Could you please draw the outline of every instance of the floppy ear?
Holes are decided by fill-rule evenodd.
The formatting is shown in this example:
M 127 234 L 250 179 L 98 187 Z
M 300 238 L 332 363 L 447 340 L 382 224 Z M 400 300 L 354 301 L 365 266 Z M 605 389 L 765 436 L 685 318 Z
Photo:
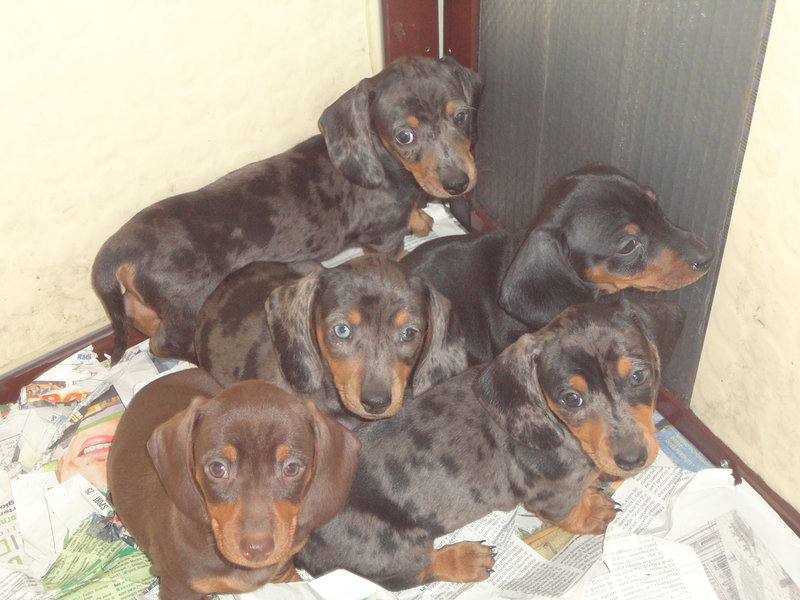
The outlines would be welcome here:
M 639 299 L 632 301 L 623 298 L 622 303 L 625 313 L 634 320 L 643 332 L 648 341 L 654 346 L 660 359 L 660 366 L 668 363 L 682 330 L 686 313 L 678 304 L 669 301 L 652 299 Z
M 537 365 L 542 345 L 547 342 L 548 333 L 537 333 L 523 335 L 483 369 L 473 384 L 473 389 L 478 399 L 496 423 L 517 442 L 529 447 L 545 450 L 555 449 L 564 440 L 564 427 L 550 411 L 538 382 Z
M 443 380 L 465 370 L 468 366 L 463 331 L 456 315 L 451 310 L 450 301 L 426 282 L 423 282 L 428 297 L 429 317 L 425 343 L 413 374 L 413 388 L 415 396 L 421 394 Z
M 269 295 L 265 303 L 267 322 L 281 371 L 288 384 L 299 392 L 309 392 L 322 387 L 323 367 L 313 335 L 313 303 L 316 293 L 320 268 L 294 282 L 280 286 Z
M 439 63 L 445 65 L 452 73 L 459 82 L 471 108 L 477 109 L 479 104 L 483 85 L 480 75 L 475 71 L 463 66 L 450 56 L 447 56 L 439 59 Z M 473 124 L 470 137 L 474 136 L 477 130 L 474 119 L 472 119 Z
M 569 261 L 561 243 L 554 231 L 548 228 L 533 228 L 514 257 L 502 280 L 499 301 L 500 306 L 515 318 L 524 322 L 535 330 L 544 326 L 563 309 L 573 304 L 592 300 L 592 294 L 577 274 Z
M 146 446 L 158 476 L 168 496 L 180 512 L 196 521 L 204 522 L 208 520 L 206 505 L 193 473 L 194 461 L 192 450 L 192 442 L 193 432 L 198 419 L 200 409 L 209 401 L 210 397 L 198 396 L 193 399 L 187 407 L 156 428 L 149 438 Z
M 337 514 L 347 499 L 356 471 L 361 445 L 360 440 L 348 429 L 330 417 L 321 413 L 312 401 L 306 401 L 304 404 L 312 416 L 315 436 L 315 457 L 314 472 L 299 512 L 298 527 L 305 531 L 321 526 Z
M 375 188 L 382 184 L 385 177 L 384 170 L 373 143 L 368 107 L 371 84 L 369 79 L 364 79 L 324 110 L 318 124 L 326 143 L 330 159 L 336 168 L 349 180 L 357 185 L 368 188 Z

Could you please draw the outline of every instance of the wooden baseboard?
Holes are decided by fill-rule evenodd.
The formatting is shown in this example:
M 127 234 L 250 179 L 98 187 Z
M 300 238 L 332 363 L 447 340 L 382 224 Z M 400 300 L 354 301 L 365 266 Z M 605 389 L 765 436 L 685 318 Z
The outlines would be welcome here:
M 658 411 L 707 458 L 717 467 L 731 468 L 736 483 L 744 480 L 752 486 L 795 533 L 800 537 L 800 512 L 778 495 L 769 485 L 710 430 L 695 414 L 672 395 L 669 391 L 662 387 L 657 402 Z
M 111 353 L 113 342 L 113 334 L 110 324 L 83 336 L 50 352 L 1 375 L 0 376 L 0 404 L 6 404 L 16 402 L 21 388 L 36 379 L 39 375 L 80 350 L 90 345 L 94 346 L 94 351 L 101 356 Z M 130 345 L 138 344 L 146 338 L 141 333 L 132 329 L 129 334 Z

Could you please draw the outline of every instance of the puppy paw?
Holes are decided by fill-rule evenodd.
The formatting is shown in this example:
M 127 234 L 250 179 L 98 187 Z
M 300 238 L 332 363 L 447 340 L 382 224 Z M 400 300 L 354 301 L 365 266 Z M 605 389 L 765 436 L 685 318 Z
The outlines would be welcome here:
M 420 209 L 415 207 L 411 213 L 409 221 L 409 229 L 414 236 L 421 237 L 427 235 L 432 230 L 433 222 L 433 218 L 429 215 Z
M 431 562 L 430 566 L 418 576 L 419 582 L 436 581 L 445 581 L 465 583 L 482 581 L 488 578 L 495 563 L 494 554 L 494 548 L 479 542 L 466 541 L 444 546 L 442 548 L 431 551 L 429 555 Z
M 615 517 L 618 511 L 616 502 L 608 496 L 604 495 L 596 487 L 589 487 L 569 514 L 563 519 L 553 522 L 558 526 L 569 532 L 577 534 L 599 534 L 604 533 L 608 525 Z

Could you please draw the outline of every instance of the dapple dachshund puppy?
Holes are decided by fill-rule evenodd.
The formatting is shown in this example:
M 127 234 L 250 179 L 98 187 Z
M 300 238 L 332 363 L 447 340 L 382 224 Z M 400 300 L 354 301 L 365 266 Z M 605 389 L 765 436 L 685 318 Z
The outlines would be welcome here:
M 615 502 L 597 490 L 598 478 L 627 478 L 651 464 L 659 450 L 652 419 L 660 379 L 661 360 L 667 360 L 681 328 L 683 315 L 676 304 L 651 300 L 635 304 L 585 303 L 568 308 L 540 331 L 522 336 L 490 364 L 474 367 L 436 386 L 392 419 L 371 423 L 357 429 L 363 448 L 355 481 L 345 506 L 328 524 L 314 531 L 296 560 L 314 575 L 340 566 L 396 590 L 433 580 L 472 582 L 487 579 L 494 562 L 491 549 L 482 543 L 465 541 L 433 550 L 433 540 L 496 510 L 512 510 L 517 504 L 572 533 L 601 534 L 616 514 Z
M 393 416 L 401 407 L 406 393 L 420 394 L 445 377 L 467 368 L 463 336 L 451 317 L 449 301 L 418 276 L 408 273 L 404 267 L 382 255 L 368 254 L 327 270 L 317 263 L 295 263 L 255 262 L 229 275 L 208 298 L 200 312 L 195 342 L 199 364 L 225 386 L 243 379 L 259 378 L 271 382 L 299 397 L 312 399 L 328 414 L 351 426 L 361 419 L 371 420 Z
M 546 193 L 544 205 L 528 231 L 509 232 L 505 231 L 441 238 L 419 246 L 401 261 L 414 271 L 422 274 L 452 302 L 453 310 L 464 328 L 469 364 L 478 364 L 490 360 L 524 333 L 537 330 L 567 306 L 588 301 L 629 287 L 647 291 L 673 290 L 694 282 L 708 270 L 715 253 L 698 236 L 671 223 L 664 215 L 653 192 L 614 167 L 595 165 L 581 168 L 557 180 Z
M 473 189 L 477 174 L 470 148 L 474 140 L 474 115 L 480 88 L 479 75 L 448 58 L 405 57 L 395 61 L 373 77 L 361 81 L 324 111 L 319 122 L 322 133 L 279 155 L 245 166 L 198 190 L 167 198 L 139 212 L 106 241 L 99 251 L 92 269 L 92 283 L 111 321 L 115 339 L 111 357 L 115 363 L 126 350 L 129 323 L 151 338 L 150 346 L 153 353 L 195 361 L 193 342 L 197 313 L 205 299 L 226 275 L 256 259 L 284 262 L 327 259 L 346 248 L 360 245 L 393 255 L 399 254 L 414 209 L 414 233 L 426 233 L 431 227 L 419 210 L 431 197 L 452 198 Z
M 355 470 L 360 443 L 348 429 L 318 411 L 313 403 L 301 403 L 285 392 L 262 381 L 241 382 L 223 390 L 206 372 L 195 368 L 157 379 L 137 393 L 121 420 L 110 451 L 108 466 L 112 502 L 120 519 L 153 563 L 153 574 L 159 576 L 161 599 L 200 599 L 212 593 L 244 593 L 270 582 L 299 580 L 291 559 L 305 542 L 310 531 L 330 519 L 345 501 Z

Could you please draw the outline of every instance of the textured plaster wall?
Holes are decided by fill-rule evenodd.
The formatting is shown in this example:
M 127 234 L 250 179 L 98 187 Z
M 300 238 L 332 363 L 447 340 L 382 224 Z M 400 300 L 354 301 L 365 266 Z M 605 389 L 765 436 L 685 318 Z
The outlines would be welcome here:
M 800 69 L 796 66 L 800 51 L 800 2 L 778 0 L 776 8 L 743 167 L 691 407 L 706 424 L 794 507 L 800 509 L 800 403 L 797 398 L 800 381 L 800 184 Z
M 95 253 L 105 239 L 140 208 L 175 193 L 195 189 L 238 167 L 279 152 L 317 132 L 316 121 L 323 108 L 356 82 L 380 68 L 380 32 L 376 0 L 239 0 L 233 3 L 198 0 L 180 2 L 75 0 L 68 2 L 5 2 L 0 20 L 0 248 L 0 373 L 107 323 L 104 313 L 90 288 L 89 271 Z

